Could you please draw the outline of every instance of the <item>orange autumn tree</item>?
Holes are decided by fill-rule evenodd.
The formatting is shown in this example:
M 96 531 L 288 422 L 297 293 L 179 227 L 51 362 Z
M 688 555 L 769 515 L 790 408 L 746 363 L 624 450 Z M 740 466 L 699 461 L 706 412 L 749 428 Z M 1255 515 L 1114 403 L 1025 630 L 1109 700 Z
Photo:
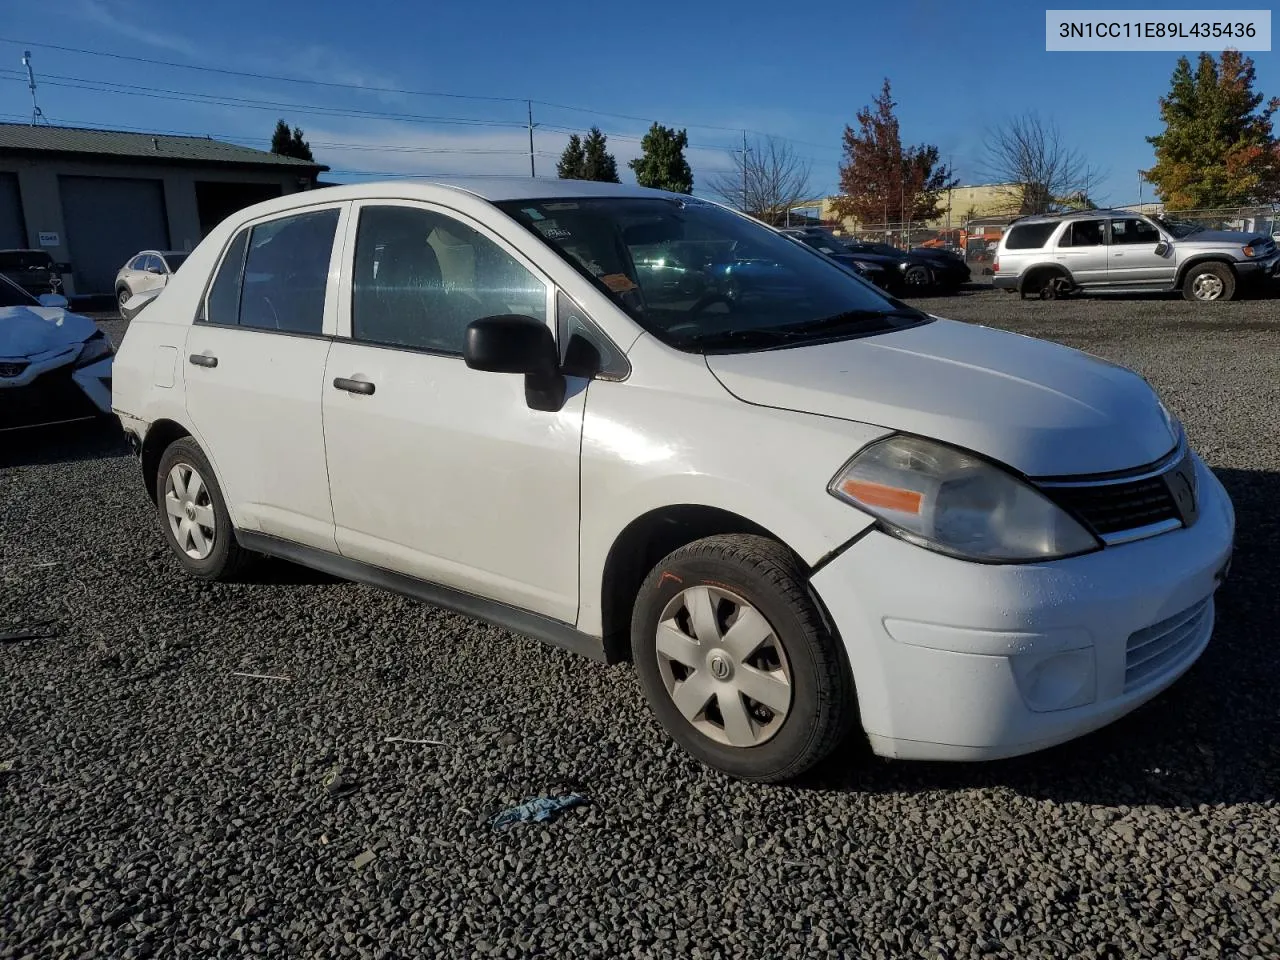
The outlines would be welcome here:
M 846 125 L 843 135 L 844 160 L 839 169 L 840 195 L 833 200 L 833 209 L 840 217 L 851 217 L 862 223 L 924 221 L 940 216 L 940 194 L 956 183 L 949 168 L 939 160 L 939 148 L 930 144 L 903 146 L 889 80 L 885 78 L 879 97 L 856 114 L 858 130 Z
M 1280 106 L 1280 99 L 1273 98 L 1263 107 L 1264 95 L 1254 92 L 1255 71 L 1253 60 L 1229 49 L 1218 60 L 1210 53 L 1201 53 L 1195 73 L 1187 57 L 1180 57 L 1173 75 L 1170 93 L 1159 101 L 1165 132 L 1146 139 L 1155 147 L 1156 165 L 1143 173 L 1170 211 L 1270 203 L 1280 200 L 1280 149 L 1274 136 L 1271 117 Z

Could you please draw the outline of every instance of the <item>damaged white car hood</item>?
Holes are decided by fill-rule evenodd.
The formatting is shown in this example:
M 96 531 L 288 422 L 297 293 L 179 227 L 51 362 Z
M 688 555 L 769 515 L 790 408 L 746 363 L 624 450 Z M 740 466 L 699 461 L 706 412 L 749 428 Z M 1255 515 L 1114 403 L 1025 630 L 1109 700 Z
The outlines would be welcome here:
M 732 394 L 749 403 L 835 417 L 917 434 L 974 450 L 1031 476 L 1055 476 L 1124 470 L 1155 461 L 1170 451 L 1177 439 L 1153 389 L 1136 373 L 1061 345 L 978 326 L 938 319 L 914 328 L 873 336 L 798 348 L 706 356 L 711 371 Z
M 96 324 L 89 318 L 55 307 L 14 306 L 0 308 L 0 358 L 34 360 L 64 352 L 84 342 L 98 330 Z

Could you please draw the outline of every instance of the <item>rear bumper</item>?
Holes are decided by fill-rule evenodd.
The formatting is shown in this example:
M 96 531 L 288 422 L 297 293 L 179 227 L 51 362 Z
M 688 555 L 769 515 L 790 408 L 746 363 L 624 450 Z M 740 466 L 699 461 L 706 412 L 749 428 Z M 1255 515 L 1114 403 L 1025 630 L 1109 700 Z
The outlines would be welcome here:
M 1011 275 L 995 275 L 992 279 L 993 286 L 997 289 L 1018 289 L 1018 277 Z

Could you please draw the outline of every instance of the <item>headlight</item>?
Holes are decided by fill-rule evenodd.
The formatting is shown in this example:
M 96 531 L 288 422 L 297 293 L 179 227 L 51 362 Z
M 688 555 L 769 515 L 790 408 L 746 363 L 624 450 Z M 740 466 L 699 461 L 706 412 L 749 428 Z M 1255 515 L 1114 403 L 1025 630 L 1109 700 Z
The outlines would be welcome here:
M 898 435 L 871 444 L 851 460 L 830 482 L 829 493 L 878 517 L 894 534 L 917 545 L 966 559 L 990 562 L 1022 562 L 1053 559 L 1097 550 L 1102 545 L 1081 524 L 1037 490 L 1001 468 L 964 451 L 921 438 Z
M 112 355 L 112 347 L 103 333 L 99 331 L 85 341 L 75 363 L 76 368 L 86 366 L 103 358 Z

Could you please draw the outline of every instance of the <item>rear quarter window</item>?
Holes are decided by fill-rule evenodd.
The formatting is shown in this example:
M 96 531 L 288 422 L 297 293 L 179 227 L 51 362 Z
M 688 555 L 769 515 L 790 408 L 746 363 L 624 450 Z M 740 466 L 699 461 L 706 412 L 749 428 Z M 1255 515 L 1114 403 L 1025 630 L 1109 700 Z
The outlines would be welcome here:
M 1060 224 L 1056 222 L 1046 222 L 1014 226 L 1006 235 L 1005 248 L 1011 250 L 1039 249 L 1045 246 L 1049 238 Z

